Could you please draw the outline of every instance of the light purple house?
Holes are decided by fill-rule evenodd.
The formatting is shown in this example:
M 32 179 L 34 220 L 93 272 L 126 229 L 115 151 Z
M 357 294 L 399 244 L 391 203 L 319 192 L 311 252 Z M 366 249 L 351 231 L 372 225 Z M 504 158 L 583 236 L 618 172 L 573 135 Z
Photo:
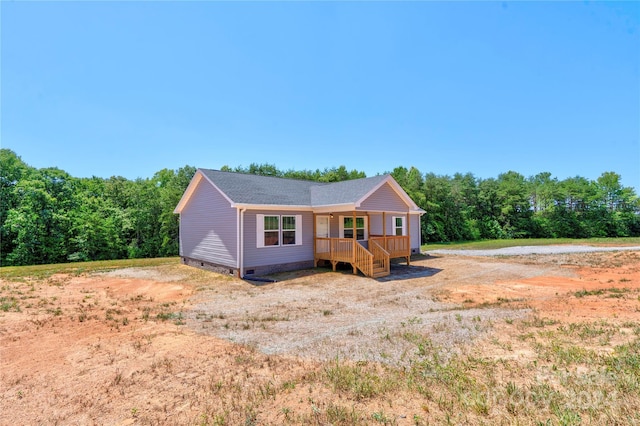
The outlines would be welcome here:
M 352 265 L 354 273 L 361 272 L 368 277 L 380 277 L 390 274 L 390 258 L 405 258 L 408 264 L 412 253 L 420 253 L 420 216 L 424 213 L 390 175 L 381 175 L 368 178 L 331 183 L 324 183 L 202 169 L 198 169 L 174 211 L 180 215 L 180 256 L 185 264 L 240 276 L 265 274 L 314 267 L 323 262 L 329 262 L 334 268 L 341 262 Z

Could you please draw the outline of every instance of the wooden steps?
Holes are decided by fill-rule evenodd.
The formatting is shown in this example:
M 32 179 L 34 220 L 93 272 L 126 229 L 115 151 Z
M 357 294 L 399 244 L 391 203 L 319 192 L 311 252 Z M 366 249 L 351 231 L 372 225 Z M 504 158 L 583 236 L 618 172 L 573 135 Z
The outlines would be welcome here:
M 372 277 L 374 278 L 378 278 L 390 275 L 390 272 L 388 271 L 383 267 L 374 267 Z

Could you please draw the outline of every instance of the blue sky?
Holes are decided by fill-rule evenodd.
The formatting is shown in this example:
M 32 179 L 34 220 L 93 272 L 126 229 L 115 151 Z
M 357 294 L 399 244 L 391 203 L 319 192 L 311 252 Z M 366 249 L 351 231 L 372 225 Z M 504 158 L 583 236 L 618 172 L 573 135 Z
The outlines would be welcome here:
M 622 184 L 640 189 L 640 2 L 41 2 L 0 2 L 1 7 L 1 147 L 12 149 L 33 167 L 56 166 L 78 177 L 119 175 L 132 179 L 187 165 L 206 168 L 271 162 L 281 169 L 318 169 L 342 165 L 374 175 L 402 165 L 437 174 L 471 173 L 485 179 L 513 169 L 526 176 L 548 171 L 560 179 L 578 175 L 594 180 L 605 170 L 622 174 Z

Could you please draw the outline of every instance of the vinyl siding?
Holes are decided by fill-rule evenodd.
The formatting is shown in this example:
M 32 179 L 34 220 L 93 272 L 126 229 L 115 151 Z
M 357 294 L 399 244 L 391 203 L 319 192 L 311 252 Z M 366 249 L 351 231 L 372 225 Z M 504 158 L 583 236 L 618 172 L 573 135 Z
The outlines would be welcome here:
M 330 237 L 333 238 L 338 238 L 340 237 L 339 232 L 340 234 L 340 226 L 339 222 L 341 213 L 335 213 L 333 218 L 330 219 Z M 348 213 L 344 213 L 345 215 Z
M 190 200 L 181 213 L 180 222 L 180 255 L 189 258 L 206 261 L 221 265 L 237 267 L 237 235 L 236 231 L 237 217 L 237 210 L 231 207 L 228 201 L 212 186 L 203 179 L 195 190 Z
M 383 223 L 382 219 L 383 215 L 380 213 L 371 213 L 369 216 L 369 235 L 383 235 Z M 390 219 L 386 221 L 390 224 Z M 389 229 L 387 226 L 387 231 L 389 234 Z
M 420 215 L 410 215 L 410 229 L 411 249 L 418 249 L 418 253 L 420 250 L 420 237 L 421 233 L 420 228 Z
M 403 216 L 401 217 L 406 217 L 406 214 L 392 213 L 387 213 L 385 217 L 386 229 L 383 226 L 383 217 L 382 213 L 370 213 L 370 234 L 378 236 L 383 235 L 383 231 L 386 231 L 386 235 L 390 236 L 394 234 L 395 228 L 394 230 L 393 218 Z M 412 227 L 414 222 L 411 222 Z
M 303 212 L 297 211 L 275 211 L 249 210 L 244 213 L 244 253 L 243 266 L 245 270 L 257 267 L 306 261 L 313 261 L 313 213 L 308 211 Z M 256 214 L 275 215 L 302 215 L 302 245 L 297 245 L 264 247 L 258 248 L 256 238 Z
M 407 211 L 409 207 L 404 201 L 392 188 L 387 182 L 365 200 L 357 210 L 364 211 Z

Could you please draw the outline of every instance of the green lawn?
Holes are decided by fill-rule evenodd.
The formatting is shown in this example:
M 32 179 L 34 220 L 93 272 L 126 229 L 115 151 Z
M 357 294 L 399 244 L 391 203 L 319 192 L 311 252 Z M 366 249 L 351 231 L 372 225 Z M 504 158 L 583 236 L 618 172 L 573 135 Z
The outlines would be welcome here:
M 421 246 L 421 251 L 440 249 L 459 249 L 463 250 L 468 249 L 496 249 L 508 247 L 521 246 L 554 245 L 568 244 L 577 245 L 585 245 L 598 246 L 605 245 L 628 246 L 640 245 L 640 237 L 629 237 L 627 238 L 600 238 L 578 239 L 565 238 L 555 239 L 520 239 L 498 240 L 492 240 L 465 242 L 437 243 L 426 244 Z
M 179 264 L 180 257 L 170 257 L 169 258 L 129 259 L 97 261 L 67 263 L 25 266 L 12 266 L 0 268 L 0 278 L 9 279 L 13 279 L 23 277 L 29 277 L 46 278 L 52 275 L 61 273 L 66 274 L 80 274 L 90 272 L 103 271 L 131 267 L 146 267 L 173 264 Z

